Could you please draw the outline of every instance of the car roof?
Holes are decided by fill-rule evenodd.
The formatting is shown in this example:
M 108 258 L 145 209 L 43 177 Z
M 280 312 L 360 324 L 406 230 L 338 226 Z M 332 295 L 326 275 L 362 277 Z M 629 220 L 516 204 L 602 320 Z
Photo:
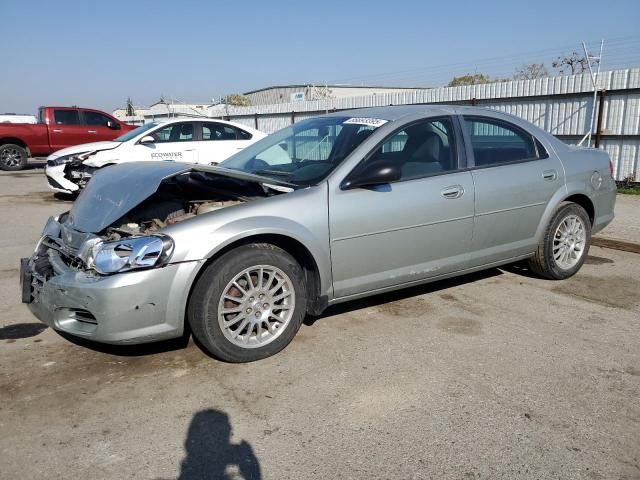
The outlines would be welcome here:
M 399 105 L 397 106 L 389 106 L 364 108 L 342 111 L 329 114 L 329 116 L 362 116 L 364 115 L 390 121 L 395 121 L 407 116 L 419 114 L 428 115 L 448 115 L 455 114 L 455 107 L 448 105 Z

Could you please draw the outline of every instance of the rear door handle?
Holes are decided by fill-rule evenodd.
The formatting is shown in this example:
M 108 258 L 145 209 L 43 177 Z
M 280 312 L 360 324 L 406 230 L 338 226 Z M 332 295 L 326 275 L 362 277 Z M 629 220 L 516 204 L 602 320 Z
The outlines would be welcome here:
M 64 131 L 61 129 L 53 129 L 52 132 L 55 133 L 61 133 Z
M 464 193 L 464 188 L 460 185 L 455 185 L 444 188 L 442 191 L 441 189 L 441 194 L 444 198 L 451 199 L 456 199 L 461 197 Z
M 88 130 L 87 133 L 89 133 L 94 134 L 98 132 L 95 130 Z
M 544 180 L 551 181 L 557 179 L 557 171 L 554 169 L 550 170 L 547 170 L 543 172 L 543 176 Z

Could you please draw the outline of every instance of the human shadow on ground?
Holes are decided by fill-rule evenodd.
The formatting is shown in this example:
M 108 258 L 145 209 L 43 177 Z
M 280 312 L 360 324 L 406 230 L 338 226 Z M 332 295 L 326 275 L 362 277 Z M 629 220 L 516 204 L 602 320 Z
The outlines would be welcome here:
M 231 443 L 232 428 L 227 413 L 214 409 L 206 409 L 196 413 L 193 417 L 190 424 L 185 442 L 186 455 L 181 464 L 179 480 L 193 480 L 200 479 L 223 480 L 233 478 L 238 478 L 238 474 L 246 480 L 258 480 L 262 479 L 260 465 L 251 445 L 244 440 L 237 444 Z

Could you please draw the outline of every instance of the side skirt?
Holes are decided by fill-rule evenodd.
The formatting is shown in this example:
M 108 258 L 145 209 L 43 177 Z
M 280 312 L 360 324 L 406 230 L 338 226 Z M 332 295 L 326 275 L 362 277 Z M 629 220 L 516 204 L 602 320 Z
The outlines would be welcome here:
M 332 305 L 369 296 L 402 289 L 407 287 L 429 283 L 458 276 L 504 265 L 512 263 L 529 258 L 534 255 L 534 251 L 533 253 L 518 256 L 467 269 L 460 270 L 436 276 L 400 284 L 350 295 L 329 300 L 328 305 Z

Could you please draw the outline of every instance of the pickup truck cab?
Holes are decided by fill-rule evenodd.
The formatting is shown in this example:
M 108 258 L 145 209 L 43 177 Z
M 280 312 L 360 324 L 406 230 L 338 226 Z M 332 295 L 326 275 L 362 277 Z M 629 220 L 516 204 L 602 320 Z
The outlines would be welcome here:
M 0 123 L 0 170 L 19 170 L 25 167 L 30 156 L 46 156 L 58 150 L 71 146 L 91 142 L 111 140 L 135 128 L 102 111 L 84 108 L 72 107 L 39 107 L 38 124 L 22 123 Z

